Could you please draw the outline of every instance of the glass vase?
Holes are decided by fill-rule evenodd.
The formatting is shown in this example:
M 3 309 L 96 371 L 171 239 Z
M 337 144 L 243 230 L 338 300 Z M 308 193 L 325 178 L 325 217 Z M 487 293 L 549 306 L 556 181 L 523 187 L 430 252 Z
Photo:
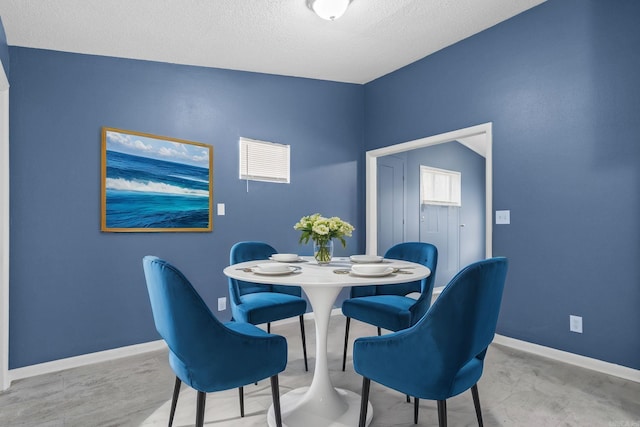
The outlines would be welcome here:
M 324 242 L 314 242 L 314 246 L 313 250 L 314 256 L 318 264 L 329 264 L 332 258 L 333 254 L 334 245 L 332 240 Z

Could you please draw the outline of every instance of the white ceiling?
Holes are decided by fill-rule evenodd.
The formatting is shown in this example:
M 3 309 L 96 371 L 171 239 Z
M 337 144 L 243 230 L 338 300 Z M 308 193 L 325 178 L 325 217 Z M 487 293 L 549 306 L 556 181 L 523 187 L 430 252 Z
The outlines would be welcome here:
M 0 12 L 9 45 L 192 65 L 239 70 L 362 84 L 380 77 L 492 26 L 541 3 L 546 0 L 354 0 L 343 17 L 333 22 L 320 19 L 307 8 L 305 0 L 0 0 Z

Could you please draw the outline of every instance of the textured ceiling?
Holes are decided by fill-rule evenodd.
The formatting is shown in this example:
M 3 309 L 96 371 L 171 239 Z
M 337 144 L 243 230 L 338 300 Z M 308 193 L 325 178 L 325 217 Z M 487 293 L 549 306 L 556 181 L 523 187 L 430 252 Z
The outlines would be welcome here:
M 365 83 L 382 76 L 494 25 L 541 3 L 546 0 L 354 0 L 344 16 L 333 22 L 320 19 L 307 8 L 305 0 L 0 0 L 0 12 L 9 45 L 192 65 L 250 71 L 352 83 Z

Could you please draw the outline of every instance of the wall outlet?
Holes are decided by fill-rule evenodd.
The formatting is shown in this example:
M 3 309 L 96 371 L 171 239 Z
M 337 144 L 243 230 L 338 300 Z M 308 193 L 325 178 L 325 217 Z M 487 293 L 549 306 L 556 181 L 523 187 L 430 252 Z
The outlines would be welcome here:
M 222 311 L 226 310 L 226 297 L 222 297 L 218 298 L 218 311 Z
M 570 315 L 570 331 L 573 332 L 579 333 L 583 333 L 582 317 L 580 316 Z

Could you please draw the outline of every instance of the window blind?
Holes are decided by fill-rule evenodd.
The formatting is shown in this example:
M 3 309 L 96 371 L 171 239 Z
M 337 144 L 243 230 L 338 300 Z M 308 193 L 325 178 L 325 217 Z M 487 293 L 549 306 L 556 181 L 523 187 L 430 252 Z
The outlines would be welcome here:
M 240 158 L 239 175 L 239 179 L 282 183 L 290 183 L 290 146 L 288 145 L 240 137 L 239 143 Z
M 421 179 L 421 204 L 453 206 L 461 206 L 461 174 L 460 172 L 434 168 L 420 165 Z

